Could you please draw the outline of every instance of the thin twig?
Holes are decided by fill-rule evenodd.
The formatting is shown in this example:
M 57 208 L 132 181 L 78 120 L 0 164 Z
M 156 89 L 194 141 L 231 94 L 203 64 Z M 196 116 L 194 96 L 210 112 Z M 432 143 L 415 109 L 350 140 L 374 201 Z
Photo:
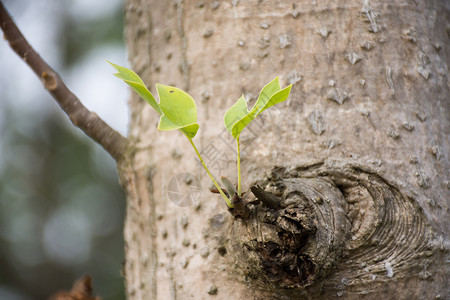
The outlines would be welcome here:
M 80 128 L 83 132 L 99 144 L 117 161 L 121 159 L 126 147 L 127 142 L 126 138 L 106 124 L 97 114 L 88 110 L 75 95 L 68 88 L 57 73 L 49 66 L 29 44 L 16 25 L 2 3 L 0 1 L 0 26 L 4 34 L 4 38 L 8 41 L 10 46 L 27 64 L 41 80 L 45 88 L 54 98 L 76 127 Z

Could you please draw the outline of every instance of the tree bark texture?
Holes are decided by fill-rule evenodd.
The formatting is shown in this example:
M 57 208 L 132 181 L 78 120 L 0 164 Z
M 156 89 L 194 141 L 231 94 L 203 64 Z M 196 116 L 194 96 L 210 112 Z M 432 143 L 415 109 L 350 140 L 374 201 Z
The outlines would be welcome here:
M 131 121 L 129 131 L 130 146 L 119 166 L 119 172 L 128 196 L 125 228 L 126 256 L 124 273 L 128 299 L 351 299 L 444 299 L 449 297 L 449 248 L 450 150 L 449 11 L 446 1 L 199 1 L 183 0 L 171 1 L 127 0 L 125 6 L 127 43 L 132 67 L 153 91 L 156 81 L 186 89 L 196 99 L 200 131 L 194 139 L 216 177 L 224 174 L 235 180 L 235 145 L 223 126 L 223 114 L 243 93 L 253 105 L 262 86 L 279 74 L 283 84 L 295 83 L 289 99 L 253 122 L 241 137 L 243 179 L 250 215 L 247 219 L 233 219 L 220 196 L 209 192 L 209 180 L 185 138 L 178 132 L 157 132 L 158 115 L 133 93 L 130 99 Z M 191 186 L 184 199 L 173 197 L 173 184 L 178 179 Z

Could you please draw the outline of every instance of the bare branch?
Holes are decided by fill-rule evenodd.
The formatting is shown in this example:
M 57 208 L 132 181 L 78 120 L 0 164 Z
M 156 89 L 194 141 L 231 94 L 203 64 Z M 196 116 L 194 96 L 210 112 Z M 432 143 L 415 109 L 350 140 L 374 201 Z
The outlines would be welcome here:
M 8 41 L 10 46 L 28 65 L 41 80 L 46 90 L 50 93 L 70 119 L 74 125 L 82 130 L 87 135 L 102 146 L 116 161 L 120 160 L 125 150 L 127 142 L 126 138 L 106 124 L 97 114 L 88 110 L 75 95 L 68 88 L 57 73 L 49 66 L 29 44 L 16 25 L 2 3 L 0 1 L 0 26 L 4 33 L 4 38 Z

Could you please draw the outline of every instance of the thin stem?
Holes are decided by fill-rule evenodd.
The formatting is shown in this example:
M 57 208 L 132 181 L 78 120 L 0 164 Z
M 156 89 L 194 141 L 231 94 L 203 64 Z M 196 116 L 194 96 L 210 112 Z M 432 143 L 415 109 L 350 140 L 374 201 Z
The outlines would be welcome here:
M 238 178 L 238 188 L 237 192 L 239 197 L 243 196 L 242 195 L 241 177 L 240 159 L 240 148 L 239 135 L 236 140 L 237 142 L 237 160 Z
M 192 139 L 188 137 L 189 140 L 196 153 L 202 164 L 207 173 L 213 182 L 215 186 L 225 200 L 228 207 L 233 208 L 233 205 L 230 200 L 225 194 L 215 179 L 208 169 L 201 156 Z

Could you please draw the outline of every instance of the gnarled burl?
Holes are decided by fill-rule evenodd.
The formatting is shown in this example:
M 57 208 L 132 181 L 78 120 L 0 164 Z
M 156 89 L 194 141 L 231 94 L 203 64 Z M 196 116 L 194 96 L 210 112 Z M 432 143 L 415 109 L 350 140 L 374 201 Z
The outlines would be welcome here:
M 391 277 L 395 274 L 397 278 L 406 272 L 420 269 L 419 259 L 431 254 L 430 235 L 429 228 L 420 209 L 397 188 L 375 172 L 362 166 L 336 161 L 323 161 L 316 164 L 292 168 L 275 167 L 269 176 L 255 185 L 252 190 L 260 201 L 260 205 L 249 205 L 251 213 L 248 219 L 235 222 L 231 248 L 236 252 L 236 264 L 250 283 L 265 289 L 269 287 L 279 293 L 290 296 L 320 293 L 324 285 L 334 285 L 338 291 L 340 284 L 348 286 L 365 279 L 376 285 L 376 277 L 380 275 Z M 340 277 L 339 273 L 344 267 L 350 276 Z M 268 206 L 265 198 L 270 198 L 272 202 Z M 365 293 L 369 293 L 370 285 L 366 289 Z M 278 205 L 274 204 L 274 199 L 278 200 Z

